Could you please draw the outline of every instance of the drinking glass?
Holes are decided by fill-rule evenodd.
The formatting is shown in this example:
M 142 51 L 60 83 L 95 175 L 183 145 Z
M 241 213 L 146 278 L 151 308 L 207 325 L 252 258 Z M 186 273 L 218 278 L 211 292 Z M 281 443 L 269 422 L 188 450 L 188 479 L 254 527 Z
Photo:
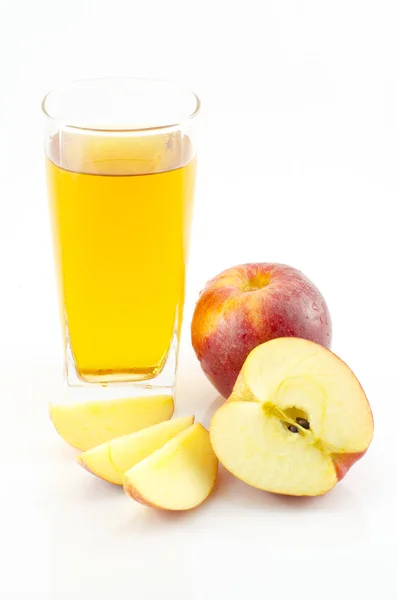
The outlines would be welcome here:
M 120 395 L 120 389 L 132 396 L 167 392 L 172 394 L 175 381 L 179 339 L 183 313 L 186 266 L 189 244 L 196 171 L 196 132 L 200 101 L 193 92 L 181 85 L 162 81 L 126 78 L 110 78 L 75 82 L 50 92 L 44 99 L 42 106 L 46 121 L 45 142 L 47 180 L 65 355 L 65 379 L 68 389 L 83 388 L 89 397 L 106 388 L 106 397 Z

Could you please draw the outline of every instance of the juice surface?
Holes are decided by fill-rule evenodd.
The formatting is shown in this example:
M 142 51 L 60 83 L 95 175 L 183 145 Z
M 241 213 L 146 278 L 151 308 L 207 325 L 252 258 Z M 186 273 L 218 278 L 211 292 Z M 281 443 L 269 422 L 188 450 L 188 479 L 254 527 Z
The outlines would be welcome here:
M 54 150 L 47 160 L 47 170 L 62 312 L 77 371 L 81 378 L 89 381 L 145 379 L 156 375 L 165 361 L 173 335 L 178 333 L 183 311 L 185 271 L 191 220 L 196 165 L 193 157 L 185 161 L 189 149 L 170 136 L 158 136 L 148 140 L 108 139 L 71 140 L 59 150 L 59 139 L 54 141 Z

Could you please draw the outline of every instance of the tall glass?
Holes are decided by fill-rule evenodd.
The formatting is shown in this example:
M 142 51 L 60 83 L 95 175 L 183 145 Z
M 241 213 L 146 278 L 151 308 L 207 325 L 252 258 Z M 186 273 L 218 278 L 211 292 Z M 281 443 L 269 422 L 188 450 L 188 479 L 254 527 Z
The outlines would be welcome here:
M 186 263 L 188 253 L 196 170 L 196 123 L 200 105 L 198 97 L 183 86 L 162 81 L 122 78 L 112 78 L 76 82 L 51 92 L 45 98 L 42 105 L 46 120 L 46 167 L 65 352 L 65 368 L 67 388 L 83 388 L 92 396 L 105 388 L 110 395 L 118 396 L 127 386 L 129 395 L 173 392 L 183 311 Z

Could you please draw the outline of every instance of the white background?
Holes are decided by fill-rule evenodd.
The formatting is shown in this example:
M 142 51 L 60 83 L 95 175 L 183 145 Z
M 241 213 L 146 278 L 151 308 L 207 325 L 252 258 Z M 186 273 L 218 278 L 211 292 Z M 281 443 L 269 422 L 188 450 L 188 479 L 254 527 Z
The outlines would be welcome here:
M 99 600 L 120 597 L 142 600 L 305 599 L 396 598 L 395 570 L 397 529 L 396 370 L 396 283 L 397 47 L 395 2 L 358 0 L 265 0 L 261 1 L 121 0 L 0 0 L 1 93 L 0 98 L 0 420 L 0 547 L 4 547 L 0 579 L 0 598 L 7 600 Z M 206 425 L 218 402 L 216 393 L 204 377 L 190 347 L 189 326 L 194 303 L 204 282 L 222 269 L 245 261 L 280 261 L 300 268 L 318 285 L 328 302 L 334 322 L 334 350 L 346 360 L 360 378 L 373 406 L 377 434 L 368 454 L 328 496 L 311 500 L 284 499 L 251 489 L 221 471 L 219 488 L 201 508 L 184 514 L 159 513 L 134 504 L 118 489 L 95 479 L 74 464 L 75 453 L 53 432 L 47 416 L 48 403 L 60 396 L 61 357 L 43 169 L 40 100 L 47 90 L 65 81 L 87 77 L 119 75 L 165 78 L 185 82 L 197 92 L 204 103 L 199 176 L 179 381 L 178 414 L 194 412 Z

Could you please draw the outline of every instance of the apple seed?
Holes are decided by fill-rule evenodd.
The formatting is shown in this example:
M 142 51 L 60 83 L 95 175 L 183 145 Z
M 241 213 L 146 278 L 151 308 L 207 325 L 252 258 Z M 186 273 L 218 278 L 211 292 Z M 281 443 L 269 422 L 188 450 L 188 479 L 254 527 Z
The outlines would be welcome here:
M 304 418 L 298 417 L 296 420 L 297 423 L 303 428 L 307 430 L 311 429 L 310 428 L 310 424 L 309 421 Z
M 298 427 L 297 427 L 294 425 L 288 425 L 287 429 L 293 433 L 298 433 L 299 431 Z

